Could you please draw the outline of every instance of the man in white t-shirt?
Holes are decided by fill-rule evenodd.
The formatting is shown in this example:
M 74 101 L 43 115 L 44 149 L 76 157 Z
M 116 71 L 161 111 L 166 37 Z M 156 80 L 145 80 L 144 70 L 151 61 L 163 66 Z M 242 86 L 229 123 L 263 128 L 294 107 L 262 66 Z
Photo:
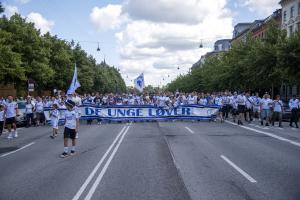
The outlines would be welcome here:
M 260 103 L 261 107 L 261 125 L 264 125 L 264 120 L 264 119 L 266 120 L 266 124 L 265 125 L 267 126 L 269 126 L 270 119 L 271 115 L 271 109 L 273 102 L 270 98 L 270 96 L 271 95 L 265 94 L 263 98 Z
M 283 128 L 282 127 L 282 117 L 283 107 L 283 103 L 280 99 L 280 95 L 277 95 L 275 100 L 273 102 L 273 107 L 272 122 L 272 126 L 274 126 L 275 121 L 278 120 L 279 122 L 279 127 Z
M 247 100 L 244 94 L 244 92 L 241 93 L 241 94 L 237 96 L 237 98 L 236 102 L 238 107 L 238 111 L 239 115 L 238 122 L 239 125 L 243 125 L 243 124 L 242 120 L 245 119 L 246 102 L 246 100 Z
M 18 110 L 17 103 L 13 101 L 13 97 L 10 95 L 9 95 L 5 104 L 5 114 L 6 118 L 5 123 L 7 125 L 8 131 L 9 132 L 8 139 L 12 139 L 13 137 L 17 138 L 18 136 L 17 130 L 16 127 L 16 117 L 18 114 Z M 12 135 L 11 130 L 12 126 L 14 130 L 14 136 Z
M 41 98 L 39 97 L 37 97 L 37 102 L 35 104 L 36 118 L 37 126 L 39 126 L 41 122 L 43 125 L 45 121 L 44 112 L 44 104 Z

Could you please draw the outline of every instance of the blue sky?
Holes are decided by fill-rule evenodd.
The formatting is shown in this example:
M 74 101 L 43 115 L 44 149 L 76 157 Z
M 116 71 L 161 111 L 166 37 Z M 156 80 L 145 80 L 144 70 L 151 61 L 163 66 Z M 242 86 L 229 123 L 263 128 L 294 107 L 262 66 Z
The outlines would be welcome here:
M 205 0 L 185 0 L 191 3 L 201 1 L 197 10 L 189 12 L 190 4 L 184 3 L 181 8 L 181 1 L 175 0 L 169 5 L 160 0 L 155 1 L 152 5 L 143 6 L 143 0 L 117 0 L 113 1 L 103 0 L 2 0 L 3 5 L 7 7 L 7 13 L 15 11 L 35 22 L 41 22 L 40 27 L 63 39 L 78 41 L 87 52 L 95 57 L 98 62 L 102 61 L 105 55 L 107 63 L 120 68 L 127 84 L 132 84 L 131 80 L 140 73 L 144 72 L 149 84 L 157 85 L 169 82 L 179 74 L 187 72 L 190 66 L 198 60 L 200 56 L 212 48 L 213 41 L 223 36 L 228 38 L 231 34 L 232 28 L 238 22 L 248 22 L 267 17 L 275 8 L 279 7 L 278 0 L 216 0 L 212 3 Z M 202 51 L 196 48 L 197 42 L 206 38 L 205 47 Z M 175 9 L 161 13 L 160 8 L 172 8 L 172 4 Z M 98 41 L 102 52 L 96 51 Z M 180 71 L 174 70 L 178 65 L 182 66 Z M 221 12 L 224 17 L 214 16 Z M 200 19 L 196 22 L 190 20 L 194 18 Z M 197 35 L 197 31 L 202 33 Z M 92 12 L 94 17 L 92 21 Z

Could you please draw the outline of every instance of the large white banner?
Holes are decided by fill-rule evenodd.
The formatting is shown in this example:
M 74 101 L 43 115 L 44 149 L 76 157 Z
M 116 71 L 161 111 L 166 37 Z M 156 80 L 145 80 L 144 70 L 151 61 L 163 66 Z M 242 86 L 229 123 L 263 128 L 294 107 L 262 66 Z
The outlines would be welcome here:
M 78 111 L 80 114 L 80 119 L 84 120 L 95 119 L 109 120 L 118 121 L 126 121 L 130 120 L 134 121 L 143 120 L 174 120 L 178 119 L 187 120 L 210 120 L 216 117 L 218 110 L 218 106 L 208 106 L 194 105 L 182 106 L 171 108 L 164 108 L 152 106 L 92 106 L 87 105 L 79 107 Z M 45 109 L 45 116 L 47 120 L 50 120 L 50 115 L 51 109 Z M 60 119 L 64 119 L 64 111 L 63 108 L 60 112 Z

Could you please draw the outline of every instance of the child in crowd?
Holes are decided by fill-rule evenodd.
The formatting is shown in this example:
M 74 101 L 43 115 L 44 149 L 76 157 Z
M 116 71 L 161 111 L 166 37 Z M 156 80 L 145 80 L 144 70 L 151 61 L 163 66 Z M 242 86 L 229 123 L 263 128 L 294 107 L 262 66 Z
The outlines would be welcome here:
M 66 103 L 67 110 L 65 112 L 65 120 L 64 139 L 64 151 L 61 155 L 62 158 L 64 158 L 68 156 L 69 149 L 68 146 L 68 142 L 70 138 L 72 142 L 72 147 L 70 153 L 72 155 L 76 154 L 75 153 L 76 137 L 76 132 L 78 131 L 79 123 L 79 115 L 76 113 L 75 108 L 75 102 L 71 100 L 67 100 Z
M 53 110 L 50 115 L 51 119 L 51 123 L 53 130 L 53 135 L 49 136 L 53 139 L 58 135 L 58 130 L 59 114 L 58 106 L 55 102 L 53 105 Z

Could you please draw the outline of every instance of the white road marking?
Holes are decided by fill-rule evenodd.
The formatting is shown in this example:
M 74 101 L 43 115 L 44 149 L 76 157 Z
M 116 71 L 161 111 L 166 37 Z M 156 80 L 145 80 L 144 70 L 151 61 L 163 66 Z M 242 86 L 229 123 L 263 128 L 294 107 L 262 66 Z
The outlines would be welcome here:
M 226 157 L 223 155 L 219 156 L 224 160 L 236 170 L 242 175 L 249 181 L 252 183 L 255 183 L 258 182 L 247 173 L 236 165 Z
M 129 128 L 129 125 L 123 134 L 121 138 L 118 142 L 112 153 L 104 166 L 94 183 L 88 193 L 85 198 L 85 200 L 90 200 L 92 197 L 96 189 L 100 183 L 106 171 L 115 155 L 119 147 L 128 131 L 130 127 Z
M 184 127 L 192 134 L 195 134 L 193 133 L 195 132 L 188 127 Z
M 87 186 L 95 175 L 98 170 L 102 164 L 103 162 L 106 158 L 115 144 L 118 140 L 124 131 L 126 127 L 125 125 L 116 137 L 112 144 L 110 146 L 102 157 L 100 161 L 97 164 L 93 170 L 83 184 L 76 194 L 72 199 L 73 200 L 78 200 L 86 188 Z
M 282 141 L 287 142 L 296 146 L 300 147 L 300 143 L 298 142 L 293 141 L 274 134 L 268 132 L 262 131 L 252 128 L 244 126 L 239 126 L 242 128 L 253 131 L 259 133 L 263 134 L 268 136 Z M 235 124 L 231 122 L 226 120 L 225 122 L 229 123 L 230 124 Z
M 30 146 L 34 144 L 35 144 L 35 142 L 31 142 L 33 143 L 30 143 L 18 149 L 7 153 L 0 156 L 1 157 L 5 157 L 9 155 L 17 152 Z

